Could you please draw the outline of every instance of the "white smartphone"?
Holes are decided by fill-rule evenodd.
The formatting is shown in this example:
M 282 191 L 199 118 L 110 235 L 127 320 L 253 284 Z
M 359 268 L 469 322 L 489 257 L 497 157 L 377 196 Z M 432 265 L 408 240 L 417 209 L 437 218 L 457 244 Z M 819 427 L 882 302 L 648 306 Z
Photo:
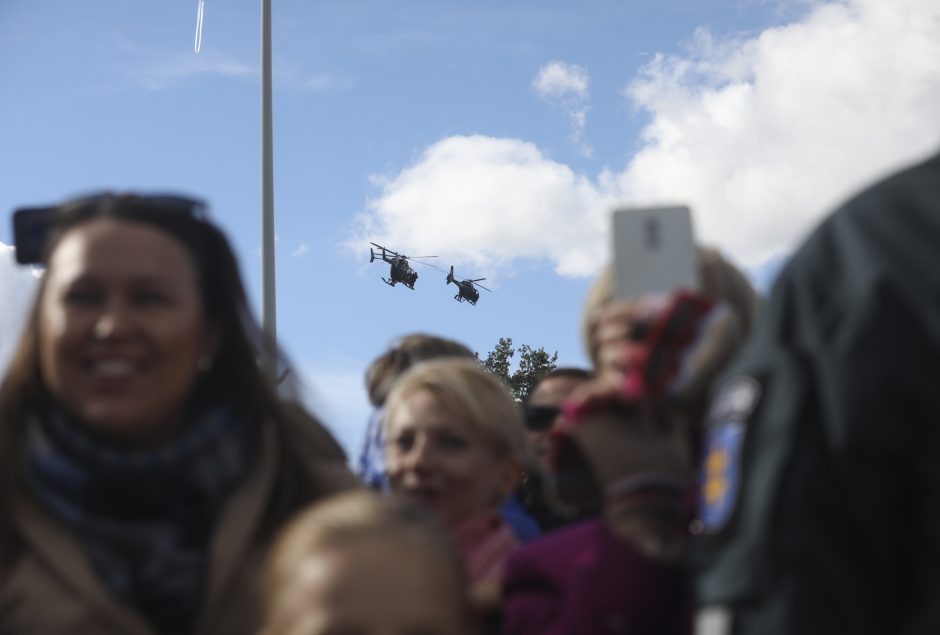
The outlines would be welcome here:
M 678 289 L 697 290 L 698 284 L 696 249 L 691 214 L 688 206 L 617 209 L 613 214 L 612 227 L 615 291 L 618 298 L 632 298 L 651 293 L 667 293 Z

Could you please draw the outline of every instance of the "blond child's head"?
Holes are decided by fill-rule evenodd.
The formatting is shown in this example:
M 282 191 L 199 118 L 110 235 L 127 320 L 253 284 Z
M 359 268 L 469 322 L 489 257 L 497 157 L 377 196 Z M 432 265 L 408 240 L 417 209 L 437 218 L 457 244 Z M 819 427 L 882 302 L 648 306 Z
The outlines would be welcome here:
M 465 635 L 468 616 L 466 586 L 461 565 L 452 547 L 422 510 L 397 498 L 381 498 L 372 492 L 360 491 L 335 497 L 302 512 L 281 533 L 269 558 L 264 583 L 265 635 L 322 635 L 338 633 L 405 635 L 417 632 L 442 635 Z

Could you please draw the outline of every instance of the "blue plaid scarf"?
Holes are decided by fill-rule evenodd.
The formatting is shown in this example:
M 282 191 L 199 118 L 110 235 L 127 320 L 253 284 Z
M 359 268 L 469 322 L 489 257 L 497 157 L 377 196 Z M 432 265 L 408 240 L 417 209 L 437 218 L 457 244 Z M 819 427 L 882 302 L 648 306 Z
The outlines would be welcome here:
M 27 433 L 27 484 L 45 509 L 77 539 L 106 588 L 138 612 L 161 634 L 184 635 L 193 631 L 206 584 L 209 540 L 226 497 L 251 465 L 252 431 L 247 422 L 227 409 L 216 409 L 202 415 L 172 444 L 153 450 L 130 450 L 113 446 L 87 434 L 58 411 L 30 422 Z
M 383 414 L 383 407 L 375 410 L 370 417 L 359 459 L 358 471 L 360 478 L 367 487 L 385 492 L 389 489 L 385 473 L 384 450 L 384 443 L 381 422 Z

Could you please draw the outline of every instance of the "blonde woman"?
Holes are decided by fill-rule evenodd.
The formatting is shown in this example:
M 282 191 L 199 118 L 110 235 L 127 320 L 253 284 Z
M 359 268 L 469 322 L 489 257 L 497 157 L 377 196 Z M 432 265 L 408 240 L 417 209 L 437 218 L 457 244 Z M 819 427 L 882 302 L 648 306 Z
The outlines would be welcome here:
M 457 543 L 472 582 L 498 584 L 506 557 L 519 544 L 499 514 L 500 507 L 518 484 L 522 470 L 525 436 L 521 413 L 502 383 L 473 360 L 444 359 L 419 363 L 398 381 L 388 397 L 383 422 L 386 467 L 391 491 L 418 501 L 427 508 Z

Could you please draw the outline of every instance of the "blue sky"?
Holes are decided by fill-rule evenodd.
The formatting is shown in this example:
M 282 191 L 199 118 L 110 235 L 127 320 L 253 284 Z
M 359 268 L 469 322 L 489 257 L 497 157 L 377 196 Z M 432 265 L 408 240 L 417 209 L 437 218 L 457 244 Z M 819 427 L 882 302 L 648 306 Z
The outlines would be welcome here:
M 866 181 L 938 147 L 940 133 L 940 10 L 932 0 L 818 2 L 803 0 L 513 2 L 273 0 L 275 194 L 277 243 L 278 327 L 281 344 L 311 386 L 311 403 L 351 451 L 368 415 L 361 377 L 367 363 L 399 335 L 421 330 L 459 339 L 484 354 L 501 337 L 558 352 L 560 364 L 584 365 L 578 325 L 581 301 L 592 276 L 607 257 L 606 216 L 616 203 L 690 203 L 703 241 L 717 244 L 755 276 L 774 267 L 828 208 Z M 258 113 L 259 3 L 253 0 L 206 0 L 201 53 L 192 51 L 197 1 L 4 1 L 0 6 L 0 209 L 47 202 L 98 189 L 179 191 L 204 197 L 236 246 L 253 299 L 260 296 Z M 456 303 L 442 273 L 422 267 L 415 291 L 381 284 L 388 269 L 368 262 L 369 239 L 409 254 L 431 253 L 466 277 L 486 277 L 489 289 L 476 307 Z M 4 263 L 0 272 L 0 303 L 14 315 L 27 303 L 31 277 Z M 0 323 L 0 358 L 7 353 L 15 318 Z M 13 242 L 7 220 L 0 224 L 0 244 Z

